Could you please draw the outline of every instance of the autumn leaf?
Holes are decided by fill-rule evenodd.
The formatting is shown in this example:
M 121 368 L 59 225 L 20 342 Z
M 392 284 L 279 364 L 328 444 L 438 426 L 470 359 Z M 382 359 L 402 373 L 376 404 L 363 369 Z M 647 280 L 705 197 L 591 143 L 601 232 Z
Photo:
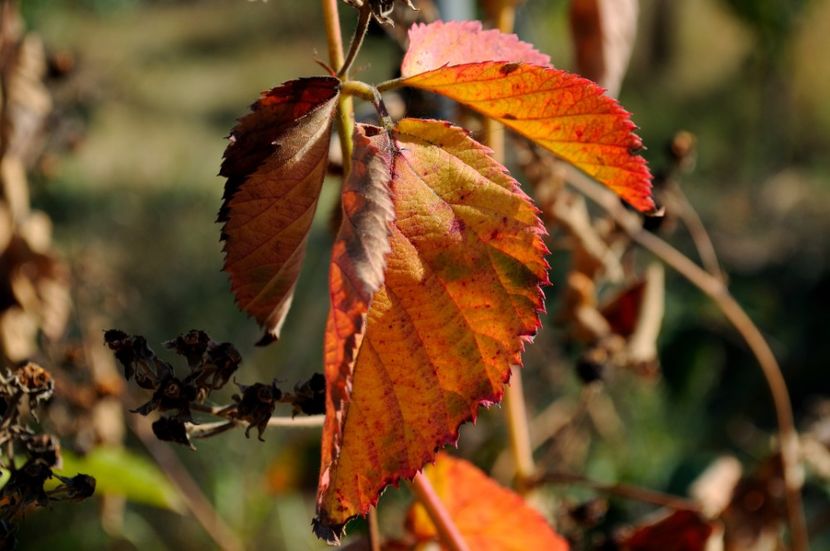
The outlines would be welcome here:
M 343 419 L 348 403 L 356 351 L 360 345 L 366 325 L 366 318 L 372 296 L 383 284 L 385 257 L 390 252 L 389 231 L 395 214 L 390 193 L 392 162 L 392 145 L 390 135 L 376 127 L 358 124 L 354 134 L 354 150 L 351 174 L 344 183 L 341 202 L 343 210 L 342 222 L 333 247 L 329 279 L 331 306 L 326 327 L 324 360 L 327 377 L 326 418 L 322 444 L 323 464 L 331 463 L 333 454 L 341 446 Z
M 512 491 L 501 486 L 472 464 L 444 453 L 439 453 L 434 465 L 427 467 L 424 472 L 460 533 L 469 548 L 479 551 L 525 551 L 529 550 L 566 551 L 569 547 L 566 541 L 556 533 L 541 515 L 526 503 L 522 497 Z M 430 541 L 438 539 L 436 529 L 422 505 L 416 504 L 409 512 L 407 523 L 410 532 L 420 541 Z
M 609 187 L 637 209 L 648 213 L 656 209 L 651 195 L 651 176 L 644 159 L 635 153 L 643 145 L 628 114 L 617 102 L 604 94 L 603 89 L 587 79 L 549 66 L 546 57 L 512 35 L 482 30 L 479 25 L 467 23 L 436 23 L 429 25 L 414 26 L 410 33 L 410 46 L 402 63 L 403 84 L 444 95 L 496 120 L 547 149 Z
M 497 30 L 484 30 L 480 21 L 455 21 L 449 22 L 437 21 L 430 24 L 414 24 L 409 31 L 409 46 L 402 62 L 401 72 L 404 77 L 420 74 L 442 67 L 497 60 L 502 61 L 522 62 L 545 66 L 550 65 L 550 57 L 536 50 L 531 44 L 521 41 L 516 35 L 503 33 Z
M 326 336 L 328 397 L 315 532 L 329 541 L 336 541 L 349 518 L 366 514 L 386 485 L 411 477 L 434 457 L 436 449 L 457 439 L 459 424 L 475 417 L 479 405 L 499 402 L 512 365 L 520 365 L 522 348 L 539 327 L 538 313 L 544 306 L 540 286 L 547 283 L 543 229 L 537 210 L 504 168 L 492 159 L 490 151 L 470 138 L 465 131 L 446 122 L 403 119 L 393 131 L 391 185 L 395 219 L 391 222 L 384 284 L 371 298 L 364 335 L 355 349 L 353 366 L 346 368 L 330 354 L 347 336 L 330 333 Z M 341 270 L 336 254 L 331 273 Z M 341 316 L 335 292 L 334 317 Z
M 231 133 L 219 175 L 227 177 L 223 203 L 217 221 L 224 223 L 222 230 L 225 255 L 224 269 L 230 275 L 232 291 L 240 308 L 254 318 L 267 332 L 262 342 L 268 342 L 278 337 L 291 303 L 305 250 L 307 238 L 326 171 L 332 122 L 339 90 L 339 80 L 329 77 L 317 77 L 290 81 L 265 93 L 252 107 L 252 112 L 241 119 Z

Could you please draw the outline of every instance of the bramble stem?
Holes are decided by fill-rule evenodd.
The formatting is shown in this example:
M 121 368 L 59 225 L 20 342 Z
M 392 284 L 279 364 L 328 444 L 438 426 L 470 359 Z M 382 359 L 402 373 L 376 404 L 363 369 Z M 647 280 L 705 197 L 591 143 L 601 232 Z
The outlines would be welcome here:
M 382 548 L 381 543 L 381 536 L 378 518 L 377 508 L 374 507 L 370 509 L 368 516 L 369 537 L 370 549 L 372 551 L 381 551 Z
M 801 495 L 802 474 L 799 456 L 799 443 L 787 385 L 775 356 L 760 330 L 730 293 L 725 283 L 696 264 L 685 255 L 657 236 L 643 229 L 638 217 L 627 211 L 612 192 L 608 191 L 570 165 L 566 165 L 568 183 L 602 207 L 631 239 L 671 267 L 713 300 L 742 337 L 757 360 L 770 390 L 777 419 L 779 444 L 781 452 L 789 526 L 793 551 L 807 551 L 808 539 Z
M 434 525 L 442 543 L 451 551 L 468 551 L 469 549 L 456 525 L 441 501 L 430 482 L 423 472 L 418 472 L 412 481 L 411 487 L 418 500 L 424 507 Z
M 353 146 L 352 137 L 354 125 L 353 103 L 352 96 L 341 94 L 338 101 L 336 124 L 339 137 L 342 156 L 343 171 L 344 175 L 348 175 L 350 171 Z M 338 0 L 322 0 L 322 6 L 328 45 L 330 65 L 339 71 L 344 65 L 343 47 L 338 10 Z M 342 78 L 347 81 L 348 75 L 344 74 Z
M 521 369 L 515 365 L 512 369 L 511 379 L 505 393 L 504 405 L 511 453 L 515 470 L 515 486 L 520 493 L 524 493 L 527 488 L 527 481 L 533 478 L 536 470 L 530 442 L 530 435 L 523 389 Z
M 342 83 L 341 88 L 341 94 L 359 97 L 372 103 L 379 117 L 382 126 L 387 130 L 391 130 L 394 124 L 387 110 L 381 94 L 376 87 L 360 81 L 351 80 Z
M 504 401 L 504 405 L 510 448 L 515 470 L 515 487 L 522 494 L 526 488 L 526 482 L 532 478 L 535 473 L 535 466 L 532 453 L 523 388 L 521 370 L 517 367 L 513 367 L 510 382 L 506 389 Z M 505 154 L 504 127 L 492 119 L 484 118 L 484 143 L 493 150 L 493 158 L 501 164 L 505 164 Z M 512 32 L 515 13 L 515 8 L 513 2 L 502 0 L 496 8 L 495 19 L 498 28 L 503 32 Z
M 367 1 L 360 9 L 358 23 L 351 41 L 349 51 L 344 62 L 337 72 L 337 76 L 348 81 L 348 73 L 362 45 L 369 27 L 372 17 L 372 12 L 371 7 Z
M 377 88 L 369 84 L 360 81 L 352 80 L 342 82 L 341 89 L 341 93 L 345 95 L 355 96 L 370 102 L 375 102 L 379 94 Z

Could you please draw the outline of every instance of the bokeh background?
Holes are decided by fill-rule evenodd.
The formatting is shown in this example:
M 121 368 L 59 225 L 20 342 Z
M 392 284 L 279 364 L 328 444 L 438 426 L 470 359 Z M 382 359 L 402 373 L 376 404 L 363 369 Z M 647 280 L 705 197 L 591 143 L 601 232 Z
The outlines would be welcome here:
M 276 379 L 288 387 L 320 370 L 330 235 L 328 220 L 338 190 L 335 177 L 326 183 L 295 302 L 279 344 L 255 349 L 260 330 L 235 308 L 222 264 L 218 225 L 214 223 L 224 184 L 217 174 L 228 131 L 261 91 L 298 76 L 322 73 L 314 61 L 328 56 L 318 3 L 281 0 L 25 0 L 21 5 L 28 28 L 41 36 L 54 69 L 48 84 L 55 102 L 53 142 L 32 177 L 32 203 L 52 217 L 56 247 L 72 271 L 74 309 L 69 338 L 84 339 L 89 320 L 145 336 L 158 352 L 163 341 L 194 327 L 236 344 L 245 360 L 237 376 L 240 382 Z M 642 0 L 638 42 L 619 100 L 633 115 L 648 149 L 644 153 L 656 171 L 668 163 L 664 147 L 679 129 L 694 133 L 698 146 L 696 167 L 682 178 L 682 186 L 708 227 L 735 294 L 768 337 L 785 371 L 800 427 L 812 422 L 830 393 L 830 338 L 825 315 L 830 303 L 830 33 L 830 0 Z M 750 467 L 764 458 L 776 423 L 768 392 L 753 358 L 713 305 L 680 277 L 668 273 L 665 323 L 660 337 L 662 376 L 645 381 L 633 374 L 622 374 L 602 391 L 623 425 L 615 436 L 582 441 L 578 432 L 558 436 L 586 448 L 583 472 L 597 479 L 626 482 L 680 494 L 715 457 L 730 452 Z M 174 450 L 216 511 L 250 549 L 322 549 L 309 530 L 318 465 L 318 432 L 267 430 L 265 443 L 247 439 L 238 431 L 197 443 L 198 451 Z M 127 457 L 98 459 L 99 480 L 120 461 L 106 488 L 128 495 L 127 503 L 91 501 L 39 511 L 26 519 L 20 534 L 22 549 L 204 549 L 215 544 L 174 498 L 156 495 L 171 491 L 136 436 L 126 431 Z M 536 414 L 557 400 L 573 400 L 582 388 L 566 352 L 556 348 L 557 277 L 567 270 L 567 257 L 554 256 L 546 326 L 530 353 L 525 375 L 529 409 Z M 518 30 L 563 68 L 574 67 L 565 0 L 529 0 L 519 11 Z M 461 448 L 483 468 L 494 466 L 506 440 L 502 416 L 496 407 L 461 433 Z M 393 77 L 401 56 L 397 45 L 379 32 L 371 34 L 356 65 L 355 77 L 370 82 Z M 399 532 L 407 491 L 388 490 L 381 503 L 383 531 Z M 810 519 L 827 514 L 827 483 L 812 484 L 805 495 Z M 609 514 L 614 523 L 630 522 L 653 508 L 615 499 Z M 347 37 L 354 22 L 351 10 L 341 9 Z M 685 251 L 693 250 L 680 234 L 675 241 Z M 578 499 L 585 491 L 556 489 Z

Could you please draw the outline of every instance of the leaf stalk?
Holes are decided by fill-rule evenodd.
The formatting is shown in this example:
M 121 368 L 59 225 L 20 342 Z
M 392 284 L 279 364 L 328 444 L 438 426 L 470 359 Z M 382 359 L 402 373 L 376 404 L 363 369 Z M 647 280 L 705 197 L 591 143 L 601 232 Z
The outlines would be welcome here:
M 428 478 L 422 472 L 418 472 L 412 481 L 411 487 L 417 499 L 424 507 L 428 515 L 436 528 L 442 543 L 451 551 L 470 551 L 458 528 L 441 501 Z

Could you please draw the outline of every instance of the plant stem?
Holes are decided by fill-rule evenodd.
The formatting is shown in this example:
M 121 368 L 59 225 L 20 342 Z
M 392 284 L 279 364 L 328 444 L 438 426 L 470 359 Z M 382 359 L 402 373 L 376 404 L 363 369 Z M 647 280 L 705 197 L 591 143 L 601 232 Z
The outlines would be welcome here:
M 342 84 L 341 89 L 342 94 L 359 97 L 372 103 L 375 108 L 383 127 L 387 130 L 391 130 L 394 125 L 386 107 L 381 94 L 376 87 L 360 81 L 350 80 Z
M 696 248 L 701 261 L 702 266 L 711 274 L 724 282 L 726 279 L 722 270 L 712 241 L 698 213 L 680 186 L 676 184 L 671 189 L 674 194 L 681 207 L 679 215 L 691 237 Z
M 509 442 L 515 470 L 515 487 L 522 494 L 526 488 L 526 482 L 532 478 L 535 473 L 535 466 L 532 453 L 523 388 L 521 370 L 517 367 L 513 367 L 510 382 L 506 389 L 504 401 Z M 504 127 L 491 119 L 484 118 L 484 143 L 492 149 L 494 159 L 501 164 L 505 164 L 505 154 Z M 502 32 L 512 32 L 515 13 L 515 7 L 512 1 L 502 0 L 497 7 L 494 15 L 497 26 Z
M 515 470 L 515 486 L 520 493 L 524 493 L 527 488 L 527 481 L 534 477 L 536 469 L 532 453 L 526 407 L 523 390 L 523 386 L 520 367 L 514 366 L 512 370 L 510 383 L 506 390 L 504 406 L 506 417 L 511 454 Z
M 770 390 L 776 413 L 786 495 L 788 519 L 793 551 L 807 551 L 808 539 L 801 495 L 802 474 L 799 456 L 799 443 L 788 389 L 780 367 L 769 345 L 758 328 L 731 294 L 723 281 L 700 267 L 679 251 L 657 236 L 643 229 L 638 217 L 625 210 L 616 196 L 568 164 L 566 181 L 604 209 L 630 238 L 676 271 L 712 299 L 743 338 L 758 362 Z
M 374 507 L 370 509 L 368 516 L 369 535 L 370 551 L 381 551 L 381 536 L 378 519 L 377 508 Z
M 396 89 L 404 86 L 407 79 L 407 77 L 401 77 L 389 80 L 379 83 L 376 87 L 380 92 L 384 92 Z
M 372 12 L 370 4 L 367 1 L 360 9 L 358 23 L 351 41 L 349 51 L 337 73 L 338 77 L 348 80 L 348 73 L 362 45 L 372 19 Z
M 352 148 L 353 150 L 352 134 L 354 125 L 353 104 L 352 96 L 341 94 L 338 100 L 337 116 L 336 121 L 342 157 L 344 176 L 349 174 L 351 166 Z M 343 47 L 338 10 L 338 0 L 322 0 L 322 6 L 328 45 L 330 63 L 332 67 L 339 71 L 344 65 Z M 348 80 L 348 75 L 344 74 L 340 76 L 344 80 Z
M 450 551 L 468 551 L 468 547 L 456 525 L 433 488 L 430 482 L 423 472 L 418 472 L 412 481 L 411 487 L 418 500 L 424 507 L 428 515 L 435 526 L 441 541 Z
M 547 484 L 575 484 L 587 487 L 598 492 L 652 504 L 675 510 L 688 510 L 700 512 L 700 505 L 695 501 L 681 497 L 631 485 L 619 483 L 615 484 L 607 484 L 595 481 L 578 474 L 553 472 L 543 474 L 531 482 L 532 486 Z
M 298 418 L 275 416 L 270 418 L 267 425 L 269 427 L 294 428 L 305 428 L 322 427 L 325 417 L 325 415 L 313 415 L 315 416 L 299 417 Z M 194 437 L 200 437 L 204 434 L 210 434 L 221 427 L 223 428 L 230 422 L 232 426 L 247 426 L 247 423 L 229 418 L 227 421 L 221 421 L 210 423 L 192 424 L 188 425 L 192 429 Z
M 341 93 L 346 95 L 355 96 L 373 103 L 377 100 L 379 94 L 376 88 L 369 84 L 355 80 L 349 80 L 341 84 Z

